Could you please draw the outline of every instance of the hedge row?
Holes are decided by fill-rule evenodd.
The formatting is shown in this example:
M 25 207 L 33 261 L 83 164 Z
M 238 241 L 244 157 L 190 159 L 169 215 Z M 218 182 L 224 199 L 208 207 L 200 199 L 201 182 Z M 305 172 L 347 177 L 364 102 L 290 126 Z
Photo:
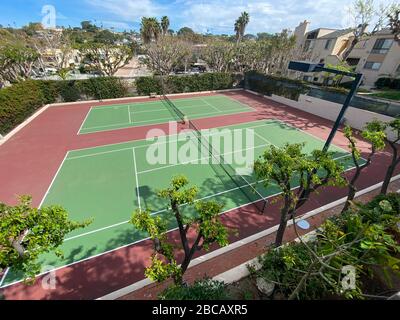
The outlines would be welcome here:
M 302 81 L 262 74 L 254 71 L 251 71 L 245 74 L 245 88 L 260 93 L 264 95 L 271 96 L 274 94 L 280 96 L 293 100 L 298 101 L 300 94 L 305 94 L 309 89 L 308 84 Z
M 37 83 L 33 81 L 27 81 L 22 83 L 14 85 L 11 87 L 0 90 L 0 134 L 4 134 L 12 130 L 16 126 L 21 123 L 44 104 L 46 100 L 45 99 L 43 93 Z
M 162 94 L 163 92 L 168 94 L 177 93 L 193 92 L 228 89 L 232 88 L 237 80 L 235 75 L 226 73 L 204 73 L 206 74 L 201 74 L 186 76 L 168 76 L 164 77 L 164 91 L 162 85 L 162 80 L 160 76 L 148 77 L 141 77 L 136 80 L 136 87 L 139 95 L 148 95 L 152 93 Z
M 43 105 L 58 102 L 72 102 L 80 100 L 121 98 L 127 95 L 127 88 L 124 82 L 116 78 L 93 78 L 93 79 L 73 81 L 35 81 L 31 80 L 19 83 L 9 87 L 0 90 L 0 134 L 4 135 L 16 126 L 21 123 Z
M 121 98 L 127 96 L 130 88 L 126 82 L 117 78 L 108 77 L 83 80 L 49 81 L 36 80 L 36 81 L 31 80 L 19 83 L 12 86 L 0 90 L 0 134 L 4 135 L 27 118 L 43 105 L 58 102 L 73 102 L 81 100 Z M 232 88 L 237 79 L 233 74 L 215 73 L 213 74 L 208 74 L 185 76 L 168 76 L 165 80 L 166 93 L 177 93 L 227 89 Z M 162 93 L 161 79 L 158 77 L 143 77 L 136 80 L 137 91 L 139 95 L 148 95 L 153 92 L 160 94 Z
M 124 97 L 127 95 L 128 89 L 126 84 L 121 79 L 110 77 L 106 77 L 102 78 L 93 78 L 85 80 L 48 81 L 37 81 L 45 97 L 47 103 L 52 103 L 56 101 L 67 102 L 74 102 L 79 100 L 100 99 L 108 99 Z
M 375 87 L 378 89 L 386 88 L 393 89 L 399 89 L 400 91 L 400 79 L 389 78 L 387 77 L 382 77 L 384 78 L 379 78 L 375 83 Z

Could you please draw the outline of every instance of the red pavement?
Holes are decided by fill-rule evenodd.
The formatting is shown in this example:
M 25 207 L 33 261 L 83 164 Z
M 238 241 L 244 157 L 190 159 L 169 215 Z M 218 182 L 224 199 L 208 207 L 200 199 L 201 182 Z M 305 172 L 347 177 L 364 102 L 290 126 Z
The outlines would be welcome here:
M 51 107 L 40 115 L 0 147 L 0 201 L 11 204 L 16 203 L 16 195 L 29 194 L 33 196 L 34 206 L 39 205 L 47 190 L 67 151 L 135 140 L 145 138 L 148 130 L 154 128 L 168 129 L 168 124 L 133 128 L 83 135 L 76 135 L 90 107 L 111 104 L 106 101 L 101 103 L 84 103 L 72 105 L 63 105 Z M 148 261 L 153 247 L 148 240 L 138 244 L 127 247 L 57 270 L 57 286 L 55 290 L 44 290 L 39 280 L 32 286 L 27 286 L 20 283 L 6 288 L 2 291 L 6 299 L 94 299 L 144 279 L 143 270 Z M 222 93 L 256 108 L 254 112 L 196 120 L 197 125 L 203 129 L 265 119 L 278 119 L 326 140 L 332 126 L 332 122 L 244 91 L 232 91 Z M 278 224 L 279 203 L 270 206 L 266 215 L 259 215 L 251 205 L 237 209 L 223 215 L 222 219 L 226 226 L 239 230 L 239 236 L 231 236 L 231 242 L 239 240 Z M 359 189 L 367 187 L 382 181 L 390 155 L 387 150 L 378 154 L 372 164 L 361 177 L 358 185 Z M 317 195 L 313 195 L 308 203 L 301 209 L 301 213 L 314 209 L 343 197 L 346 193 L 346 189 L 326 188 Z M 347 149 L 347 142 L 340 131 L 334 140 L 334 144 Z M 171 232 L 171 237 L 177 241 L 177 232 Z M 183 98 L 198 96 L 205 94 L 194 94 Z M 131 102 L 149 101 L 144 98 Z M 360 142 L 365 149 L 367 144 Z M 130 102 L 124 99 L 121 103 Z M 113 105 L 119 102 L 113 100 Z

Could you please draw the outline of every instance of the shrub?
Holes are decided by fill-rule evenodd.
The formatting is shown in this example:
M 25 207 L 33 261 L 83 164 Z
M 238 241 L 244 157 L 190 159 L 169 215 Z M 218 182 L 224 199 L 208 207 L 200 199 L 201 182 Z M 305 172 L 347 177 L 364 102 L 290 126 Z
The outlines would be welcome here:
M 296 101 L 298 101 L 300 94 L 305 94 L 308 90 L 308 85 L 302 81 L 262 74 L 257 72 L 253 71 L 246 73 L 246 85 L 250 90 L 255 91 L 264 95 L 271 96 L 274 94 L 280 96 Z
M 378 78 L 376 82 L 375 83 L 375 87 L 379 89 L 385 88 L 389 88 L 391 86 L 392 80 L 391 78 L 385 77 L 381 77 L 383 78 Z
M 393 79 L 391 86 L 391 89 L 395 89 L 400 90 L 400 80 L 399 78 L 397 79 Z
M 6 134 L 32 114 L 38 109 L 47 101 L 44 96 L 40 86 L 34 81 L 25 81 L 0 90 L 0 134 Z
M 383 78 L 379 78 L 375 83 L 375 87 L 378 89 L 400 89 L 400 79 L 385 77 L 381 77 Z
M 86 80 L 80 81 L 80 92 L 86 95 L 91 98 L 99 99 L 108 99 L 121 98 L 126 96 L 128 92 L 127 85 L 121 80 L 117 78 L 113 77 L 104 77 L 100 78 L 93 78 Z
M 48 81 L 44 80 L 42 81 L 35 81 L 42 93 L 44 98 L 44 104 L 49 104 L 54 103 L 58 100 L 59 96 L 59 84 L 58 86 L 59 81 L 55 81 L 49 80 Z
M 169 76 L 165 78 L 165 93 L 176 93 L 193 92 L 229 89 L 233 87 L 235 80 L 235 76 L 227 73 L 206 73 L 204 74 L 181 76 Z M 139 95 L 148 95 L 153 92 L 160 94 L 163 92 L 160 77 L 156 76 L 154 77 L 141 77 L 136 80 L 136 86 Z
M 294 292 L 300 282 L 304 284 L 296 294 L 296 299 L 317 299 L 326 298 L 332 295 L 347 298 L 363 298 L 363 281 L 367 280 L 373 274 L 373 270 L 377 265 L 385 271 L 398 271 L 400 266 L 400 260 L 394 256 L 400 249 L 395 234 L 398 229 L 396 225 L 399 221 L 400 195 L 395 194 L 379 195 L 366 205 L 356 204 L 343 214 L 329 219 L 322 226 L 315 239 L 308 242 L 307 246 L 302 243 L 292 243 L 269 252 L 261 258 L 262 269 L 253 272 L 270 282 L 277 283 L 277 291 L 288 297 Z M 349 265 L 354 266 L 356 270 L 356 287 L 351 290 L 344 291 L 341 285 L 342 267 Z M 326 257 L 323 265 L 316 257 Z
M 210 279 L 203 279 L 196 281 L 192 286 L 177 286 L 175 285 L 168 288 L 159 296 L 159 300 L 226 300 L 230 299 L 225 286 L 224 282 L 217 281 Z
M 58 84 L 59 90 L 59 94 L 64 102 L 74 102 L 80 100 L 81 96 L 81 94 L 78 86 L 76 81 L 60 81 Z

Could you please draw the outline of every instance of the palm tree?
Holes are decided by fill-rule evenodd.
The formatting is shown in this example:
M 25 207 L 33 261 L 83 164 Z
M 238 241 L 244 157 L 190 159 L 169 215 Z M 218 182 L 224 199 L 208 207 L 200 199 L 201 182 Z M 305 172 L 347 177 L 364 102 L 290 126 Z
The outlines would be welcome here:
M 245 33 L 245 30 L 250 20 L 249 14 L 247 12 L 243 12 L 240 17 L 236 20 L 234 28 L 236 33 L 236 34 L 237 43 L 239 43 L 243 37 Z
M 162 34 L 165 35 L 167 34 L 169 29 L 170 23 L 169 18 L 167 16 L 163 16 L 161 20 L 161 22 Z
M 141 31 L 140 29 L 142 39 L 145 44 L 149 43 L 153 40 L 157 41 L 159 36 L 161 32 L 161 27 L 159 23 L 156 18 L 148 18 L 144 17 L 142 18 L 141 27 Z

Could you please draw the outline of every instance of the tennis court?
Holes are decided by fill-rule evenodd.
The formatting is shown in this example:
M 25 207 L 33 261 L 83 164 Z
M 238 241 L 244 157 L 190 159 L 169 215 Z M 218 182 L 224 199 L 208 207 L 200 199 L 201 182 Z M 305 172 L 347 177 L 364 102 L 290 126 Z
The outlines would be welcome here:
M 42 205 L 60 204 L 67 209 L 72 219 L 77 220 L 93 218 L 93 223 L 87 228 L 73 232 L 66 239 L 61 248 L 64 253 L 64 258 L 57 258 L 52 253 L 43 257 L 43 265 L 59 267 L 75 263 L 143 240 L 148 236 L 136 230 L 129 222 L 132 212 L 137 208 L 149 208 L 154 216 L 158 215 L 168 222 L 170 229 L 176 228 L 173 217 L 167 210 L 167 202 L 157 197 L 157 191 L 168 186 L 172 177 L 181 174 L 187 176 L 192 184 L 199 187 L 198 199 L 214 200 L 224 204 L 225 212 L 252 203 L 255 199 L 249 199 L 250 189 L 255 188 L 259 194 L 266 198 L 274 196 L 280 191 L 273 184 L 266 188 L 256 182 L 252 172 L 242 177 L 241 187 L 222 171 L 215 170 L 220 164 L 204 163 L 198 160 L 209 160 L 210 154 L 201 154 L 197 157 L 190 157 L 185 161 L 174 164 L 152 164 L 147 161 L 148 150 L 156 145 L 168 147 L 174 143 L 178 148 L 192 144 L 197 146 L 198 140 L 193 132 L 183 139 L 174 135 L 163 137 L 156 141 L 141 140 L 86 149 L 69 151 L 59 169 L 43 200 Z M 324 141 L 278 120 L 262 120 L 224 127 L 233 130 L 253 130 L 255 139 L 253 148 L 255 157 L 259 157 L 270 144 L 281 148 L 286 143 L 306 142 L 306 152 L 323 148 Z M 333 145 L 330 150 L 334 152 L 334 157 L 344 165 L 346 169 L 350 169 L 352 165 L 351 157 L 347 151 Z M 229 153 L 225 152 L 225 144 L 221 143 L 220 153 L 226 158 L 230 155 L 246 151 L 246 144 L 243 138 L 243 147 Z M 4 286 L 20 279 L 19 275 L 10 272 Z M 183 212 L 187 215 L 195 215 L 191 206 L 183 206 Z
M 133 127 L 150 125 L 180 120 L 175 111 L 167 101 L 163 100 L 158 100 L 151 102 L 110 105 L 91 108 L 87 116 L 80 129 L 79 134 L 85 134 Z M 173 100 L 175 105 L 187 116 L 192 119 L 211 117 L 254 111 L 254 109 L 226 96 L 218 95 Z

